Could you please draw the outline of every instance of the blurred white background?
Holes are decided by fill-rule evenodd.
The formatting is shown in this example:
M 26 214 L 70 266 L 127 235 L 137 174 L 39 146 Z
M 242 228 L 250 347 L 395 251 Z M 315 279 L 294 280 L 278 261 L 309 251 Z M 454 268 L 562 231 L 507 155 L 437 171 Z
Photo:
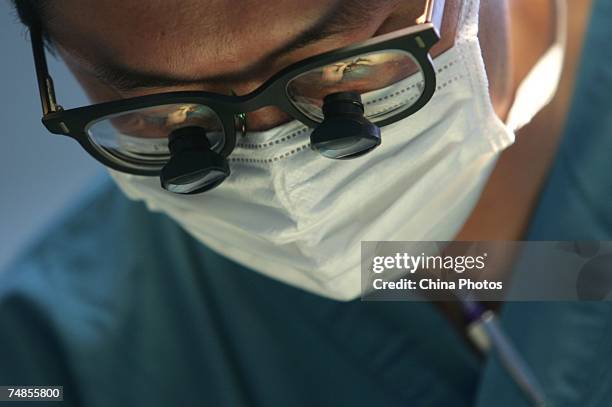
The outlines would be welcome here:
M 19 22 L 9 0 L 3 0 L 0 5 L 0 89 L 2 93 L 0 112 L 0 192 L 0 270 L 22 249 L 71 204 L 77 202 L 82 192 L 90 184 L 106 177 L 104 169 L 81 148 L 76 141 L 64 136 L 53 135 L 47 132 L 40 122 L 41 112 L 30 45 L 26 30 Z M 55 84 L 59 103 L 65 107 L 74 107 L 88 103 L 87 99 L 66 68 L 52 56 L 48 54 L 48 62 Z

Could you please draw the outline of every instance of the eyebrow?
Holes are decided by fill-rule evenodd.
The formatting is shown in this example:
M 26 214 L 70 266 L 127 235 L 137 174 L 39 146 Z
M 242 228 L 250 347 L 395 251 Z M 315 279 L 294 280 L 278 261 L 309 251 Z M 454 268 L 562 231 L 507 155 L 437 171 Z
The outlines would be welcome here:
M 285 55 L 341 33 L 358 27 L 371 16 L 372 8 L 365 5 L 368 1 L 356 0 L 340 0 L 338 4 L 309 28 L 291 40 L 254 62 L 239 70 L 216 75 L 193 78 L 183 78 L 143 71 L 124 66 L 117 62 L 107 61 L 95 66 L 93 74 L 99 80 L 122 91 L 129 91 L 137 89 L 173 87 L 205 83 L 213 84 L 228 83 L 253 78 L 271 62 Z

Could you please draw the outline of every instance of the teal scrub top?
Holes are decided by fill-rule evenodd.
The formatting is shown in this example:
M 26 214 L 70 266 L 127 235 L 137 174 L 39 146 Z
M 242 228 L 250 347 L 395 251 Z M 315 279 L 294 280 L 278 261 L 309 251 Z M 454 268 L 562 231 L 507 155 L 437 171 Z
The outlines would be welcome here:
M 422 302 L 337 302 L 306 293 L 253 272 L 213 252 L 185 233 L 174 221 L 124 197 L 109 181 L 88 195 L 4 273 L 0 273 L 0 385 L 62 385 L 64 390 L 64 406 L 438 406 L 526 406 L 530 405 L 493 355 L 482 362 L 433 304 Z M 611 1 L 596 1 L 566 135 L 529 232 L 529 240 L 612 239 L 612 184 L 607 156 L 612 149 L 612 48 L 610 42 Z M 500 321 L 533 369 L 553 406 L 612 406 L 612 303 L 505 303 Z

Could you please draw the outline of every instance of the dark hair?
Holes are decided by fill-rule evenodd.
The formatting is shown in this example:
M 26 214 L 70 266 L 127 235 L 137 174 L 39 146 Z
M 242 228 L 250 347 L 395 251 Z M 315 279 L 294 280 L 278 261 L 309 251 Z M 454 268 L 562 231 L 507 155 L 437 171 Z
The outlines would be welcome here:
M 47 0 L 11 0 L 21 22 L 30 29 L 36 25 L 41 29 L 45 48 L 53 55 L 55 55 L 55 50 L 52 42 L 44 26 L 43 19 L 47 4 Z
M 35 24 L 41 24 L 41 13 L 43 6 L 44 0 L 12 0 L 13 4 L 22 23 L 27 26 L 31 27 Z

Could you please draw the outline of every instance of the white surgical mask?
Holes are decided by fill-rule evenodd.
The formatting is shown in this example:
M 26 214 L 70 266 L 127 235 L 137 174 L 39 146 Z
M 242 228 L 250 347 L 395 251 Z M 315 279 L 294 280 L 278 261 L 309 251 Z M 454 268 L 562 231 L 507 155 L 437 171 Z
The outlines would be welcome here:
M 218 187 L 201 195 L 177 195 L 162 189 L 157 178 L 136 176 L 111 171 L 112 176 L 130 198 L 144 201 L 150 209 L 166 213 L 197 239 L 219 253 L 249 268 L 286 283 L 326 297 L 347 300 L 360 295 L 360 242 L 386 240 L 439 241 L 453 240 L 475 205 L 500 152 L 514 141 L 513 128 L 499 120 L 491 105 L 486 74 L 477 37 L 479 0 L 465 0 L 455 45 L 434 60 L 437 76 L 437 90 L 427 105 L 414 115 L 382 129 L 382 146 L 357 159 L 342 161 L 325 158 L 309 148 L 309 129 L 297 121 L 264 132 L 250 133 L 240 141 L 229 159 L 232 174 Z M 547 93 L 534 104 L 532 98 L 515 103 L 511 110 L 513 123 L 525 124 L 552 98 L 559 77 L 536 75 L 541 90 L 544 85 Z M 392 88 L 387 93 L 389 103 L 404 96 Z M 379 93 L 364 95 L 364 102 L 381 97 Z M 554 65 L 560 71 L 560 56 L 552 55 Z

